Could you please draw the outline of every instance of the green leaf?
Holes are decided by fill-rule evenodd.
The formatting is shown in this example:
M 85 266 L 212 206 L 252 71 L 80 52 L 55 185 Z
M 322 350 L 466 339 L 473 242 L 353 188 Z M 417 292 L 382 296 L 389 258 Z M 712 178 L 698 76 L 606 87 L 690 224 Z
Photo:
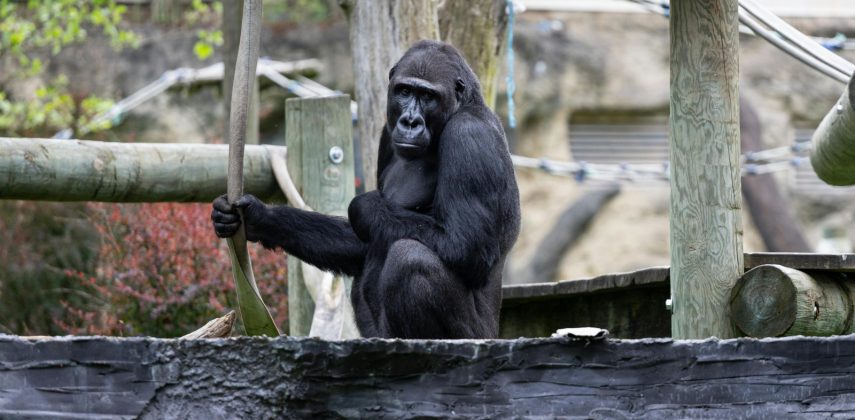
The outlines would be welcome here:
M 213 52 L 213 46 L 206 42 L 201 41 L 197 41 L 194 47 L 194 52 L 199 60 L 204 60 L 210 56 Z

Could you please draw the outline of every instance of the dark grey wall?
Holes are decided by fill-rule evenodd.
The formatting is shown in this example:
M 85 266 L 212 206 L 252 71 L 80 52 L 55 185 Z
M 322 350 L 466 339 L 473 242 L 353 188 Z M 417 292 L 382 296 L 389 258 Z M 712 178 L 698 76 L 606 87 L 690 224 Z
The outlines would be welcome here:
M 547 339 L 484 341 L 413 341 L 361 340 L 338 342 L 291 338 L 190 341 L 148 339 L 66 338 L 27 340 L 11 336 L 0 336 L 0 418 L 144 418 L 161 419 L 385 417 L 472 417 L 483 418 L 579 416 L 586 418 L 807 418 L 855 414 L 855 337 L 673 341 L 668 339 L 594 342 Z

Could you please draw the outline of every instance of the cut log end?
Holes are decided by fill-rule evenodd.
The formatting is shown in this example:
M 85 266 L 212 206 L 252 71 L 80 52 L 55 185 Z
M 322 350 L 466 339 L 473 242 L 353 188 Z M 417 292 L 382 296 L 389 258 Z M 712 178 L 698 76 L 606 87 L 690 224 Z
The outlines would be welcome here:
M 795 322 L 797 312 L 796 303 L 796 289 L 785 272 L 785 267 L 774 265 L 764 265 L 751 270 L 740 278 L 733 289 L 730 302 L 731 308 L 731 315 L 735 325 L 745 334 L 754 337 L 771 337 L 783 335 Z
M 759 337 L 791 336 L 795 335 L 824 336 L 849 333 L 852 328 L 852 300 L 850 289 L 844 285 L 842 274 L 816 271 L 808 273 L 778 265 L 764 265 L 752 269 L 740 278 L 732 291 L 730 305 L 732 319 L 736 327 L 748 336 Z

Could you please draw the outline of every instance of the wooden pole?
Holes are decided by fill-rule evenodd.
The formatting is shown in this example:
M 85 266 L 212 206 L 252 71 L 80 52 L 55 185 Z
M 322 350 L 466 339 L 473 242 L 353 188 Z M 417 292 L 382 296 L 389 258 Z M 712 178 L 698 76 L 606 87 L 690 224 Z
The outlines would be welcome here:
M 832 185 L 843 186 L 855 184 L 855 85 L 855 77 L 853 77 L 835 105 L 824 118 L 816 130 L 812 138 L 811 163 L 817 175 L 825 182 Z
M 740 152 L 738 98 L 738 35 L 737 0 L 678 0 L 671 3 L 670 34 L 670 68 L 671 200 L 670 209 L 671 285 L 673 307 L 672 332 L 674 338 L 687 339 L 711 337 L 728 338 L 736 335 L 726 308 L 730 290 L 743 271 L 740 170 Z
M 131 143 L 23 138 L 0 138 L 0 199 L 48 200 L 53 201 L 148 202 L 209 202 L 223 193 L 223 187 L 227 182 L 228 145 L 157 143 Z M 245 153 L 244 185 L 246 191 L 265 200 L 282 202 L 284 198 L 275 181 L 267 152 L 263 146 L 247 146 Z
M 734 323 L 745 334 L 754 337 L 768 337 L 802 335 L 813 336 L 825 336 L 855 332 L 852 325 L 853 311 L 852 299 L 855 295 L 855 289 L 847 284 L 844 274 L 826 271 L 817 271 L 808 273 L 778 265 L 762 265 L 747 272 L 738 280 L 731 294 L 730 308 Z
M 341 95 L 333 97 L 313 98 L 294 98 L 286 100 L 286 128 L 287 162 L 292 180 L 308 206 L 318 212 L 346 217 L 348 206 L 355 194 L 352 131 L 349 95 Z M 299 259 L 288 258 L 289 335 L 304 336 L 309 334 L 314 311 L 314 304 L 306 288 Z M 350 278 L 346 281 L 348 297 L 350 292 Z

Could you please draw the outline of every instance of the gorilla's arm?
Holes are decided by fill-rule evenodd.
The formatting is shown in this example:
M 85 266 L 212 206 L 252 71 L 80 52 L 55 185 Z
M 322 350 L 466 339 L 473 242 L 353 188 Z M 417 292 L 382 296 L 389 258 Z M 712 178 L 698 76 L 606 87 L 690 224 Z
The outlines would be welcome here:
M 217 198 L 213 204 L 212 218 L 216 234 L 221 237 L 231 237 L 240 225 L 240 220 L 232 208 L 243 208 L 245 226 L 248 241 L 259 242 L 267 249 L 282 248 L 285 252 L 324 270 L 355 276 L 362 271 L 367 249 L 365 244 L 357 237 L 346 219 L 284 206 L 268 206 L 252 195 L 244 195 L 232 207 L 224 196 Z
M 514 176 L 505 141 L 497 126 L 490 123 L 492 115 L 479 116 L 460 112 L 448 122 L 441 137 L 438 151 L 439 175 L 433 209 L 430 215 L 404 209 L 384 200 L 376 190 L 356 198 L 349 209 L 350 219 L 354 229 L 364 240 L 371 241 L 380 239 L 389 244 L 395 240 L 405 238 L 418 240 L 438 254 L 444 263 L 464 279 L 471 288 L 483 286 L 487 281 L 489 272 L 501 257 L 500 244 L 505 241 L 502 225 L 511 222 L 504 219 L 500 209 L 503 200 L 513 200 L 508 179 Z

